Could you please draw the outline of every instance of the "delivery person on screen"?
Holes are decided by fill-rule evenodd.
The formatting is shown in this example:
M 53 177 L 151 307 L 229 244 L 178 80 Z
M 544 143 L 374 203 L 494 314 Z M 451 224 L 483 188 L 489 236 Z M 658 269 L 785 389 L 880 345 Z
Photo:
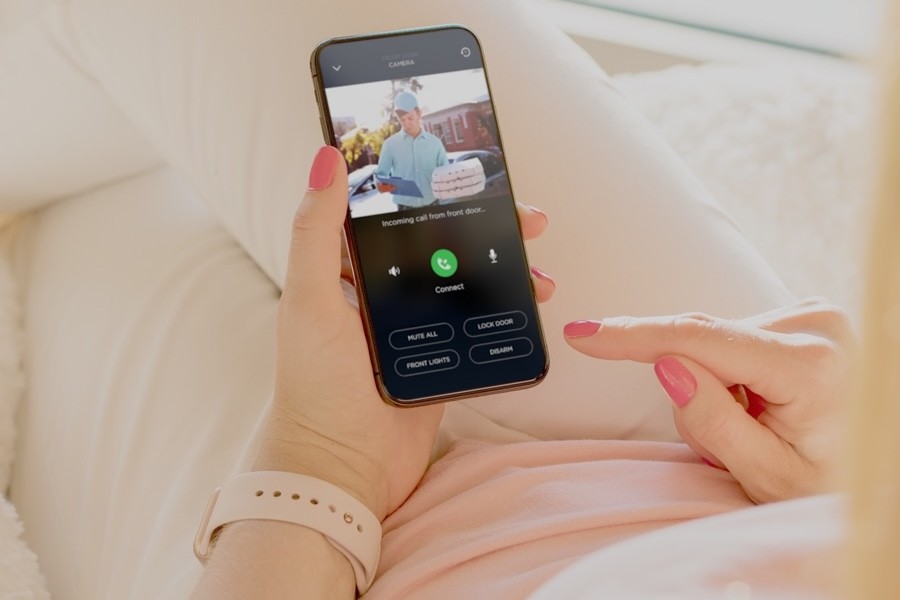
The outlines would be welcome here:
M 432 174 L 435 168 L 448 164 L 447 155 L 442 140 L 421 128 L 421 112 L 416 95 L 404 90 L 394 98 L 394 109 L 402 129 L 384 141 L 375 173 L 377 177 L 399 177 L 416 183 L 423 197 L 406 196 L 394 194 L 393 199 L 399 210 L 404 210 L 438 204 L 432 189 Z M 396 186 L 378 182 L 377 187 L 380 192 L 393 193 Z

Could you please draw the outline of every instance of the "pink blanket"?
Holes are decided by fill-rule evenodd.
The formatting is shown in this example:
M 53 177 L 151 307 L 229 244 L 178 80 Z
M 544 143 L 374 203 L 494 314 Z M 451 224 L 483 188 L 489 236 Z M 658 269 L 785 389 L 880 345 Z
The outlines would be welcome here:
M 497 445 L 468 441 L 458 443 L 433 466 L 409 501 L 385 521 L 383 550 L 378 578 L 366 598 L 524 598 L 575 562 L 602 548 L 672 525 L 754 506 L 730 474 L 706 465 L 684 444 L 625 441 L 589 441 L 585 440 Z M 692 562 L 689 551 L 659 558 L 667 564 L 677 561 Z M 646 570 L 646 577 L 652 580 L 655 573 Z

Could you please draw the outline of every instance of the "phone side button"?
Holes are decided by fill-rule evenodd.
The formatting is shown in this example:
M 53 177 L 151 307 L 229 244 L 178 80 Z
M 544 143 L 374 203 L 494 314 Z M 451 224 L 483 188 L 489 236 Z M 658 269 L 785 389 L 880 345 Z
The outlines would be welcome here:
M 456 351 L 447 349 L 442 351 L 403 357 L 396 360 L 394 364 L 395 370 L 398 375 L 402 377 L 408 377 L 441 371 L 452 370 L 459 366 L 460 362 L 460 357 Z

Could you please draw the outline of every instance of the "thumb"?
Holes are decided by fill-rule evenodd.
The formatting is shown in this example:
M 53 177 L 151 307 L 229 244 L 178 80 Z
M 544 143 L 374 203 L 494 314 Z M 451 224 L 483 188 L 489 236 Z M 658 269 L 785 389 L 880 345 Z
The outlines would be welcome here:
M 314 159 L 310 172 L 308 189 L 294 217 L 287 272 L 284 284 L 284 293 L 302 299 L 314 298 L 324 293 L 328 295 L 328 302 L 335 300 L 334 294 L 340 294 L 342 227 L 346 216 L 348 200 L 347 168 L 340 150 L 330 146 L 322 146 Z
M 654 370 L 662 386 L 675 406 L 675 419 L 681 433 L 687 443 L 702 456 L 714 459 L 722 464 L 741 482 L 758 477 L 760 470 L 771 470 L 770 460 L 774 457 L 781 456 L 785 442 L 750 415 L 718 377 L 699 364 L 684 357 L 666 356 L 655 363 Z

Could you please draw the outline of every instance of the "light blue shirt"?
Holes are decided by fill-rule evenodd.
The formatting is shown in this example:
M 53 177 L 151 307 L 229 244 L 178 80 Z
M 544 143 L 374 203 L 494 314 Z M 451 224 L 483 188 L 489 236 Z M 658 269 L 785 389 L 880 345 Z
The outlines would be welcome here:
M 448 164 L 446 151 L 443 144 L 439 138 L 422 129 L 415 139 L 402 129 L 384 141 L 375 173 L 382 177 L 392 176 L 414 181 L 423 195 L 422 198 L 394 194 L 393 199 L 394 204 L 416 207 L 427 205 L 436 202 L 432 189 L 432 173 L 436 167 Z

